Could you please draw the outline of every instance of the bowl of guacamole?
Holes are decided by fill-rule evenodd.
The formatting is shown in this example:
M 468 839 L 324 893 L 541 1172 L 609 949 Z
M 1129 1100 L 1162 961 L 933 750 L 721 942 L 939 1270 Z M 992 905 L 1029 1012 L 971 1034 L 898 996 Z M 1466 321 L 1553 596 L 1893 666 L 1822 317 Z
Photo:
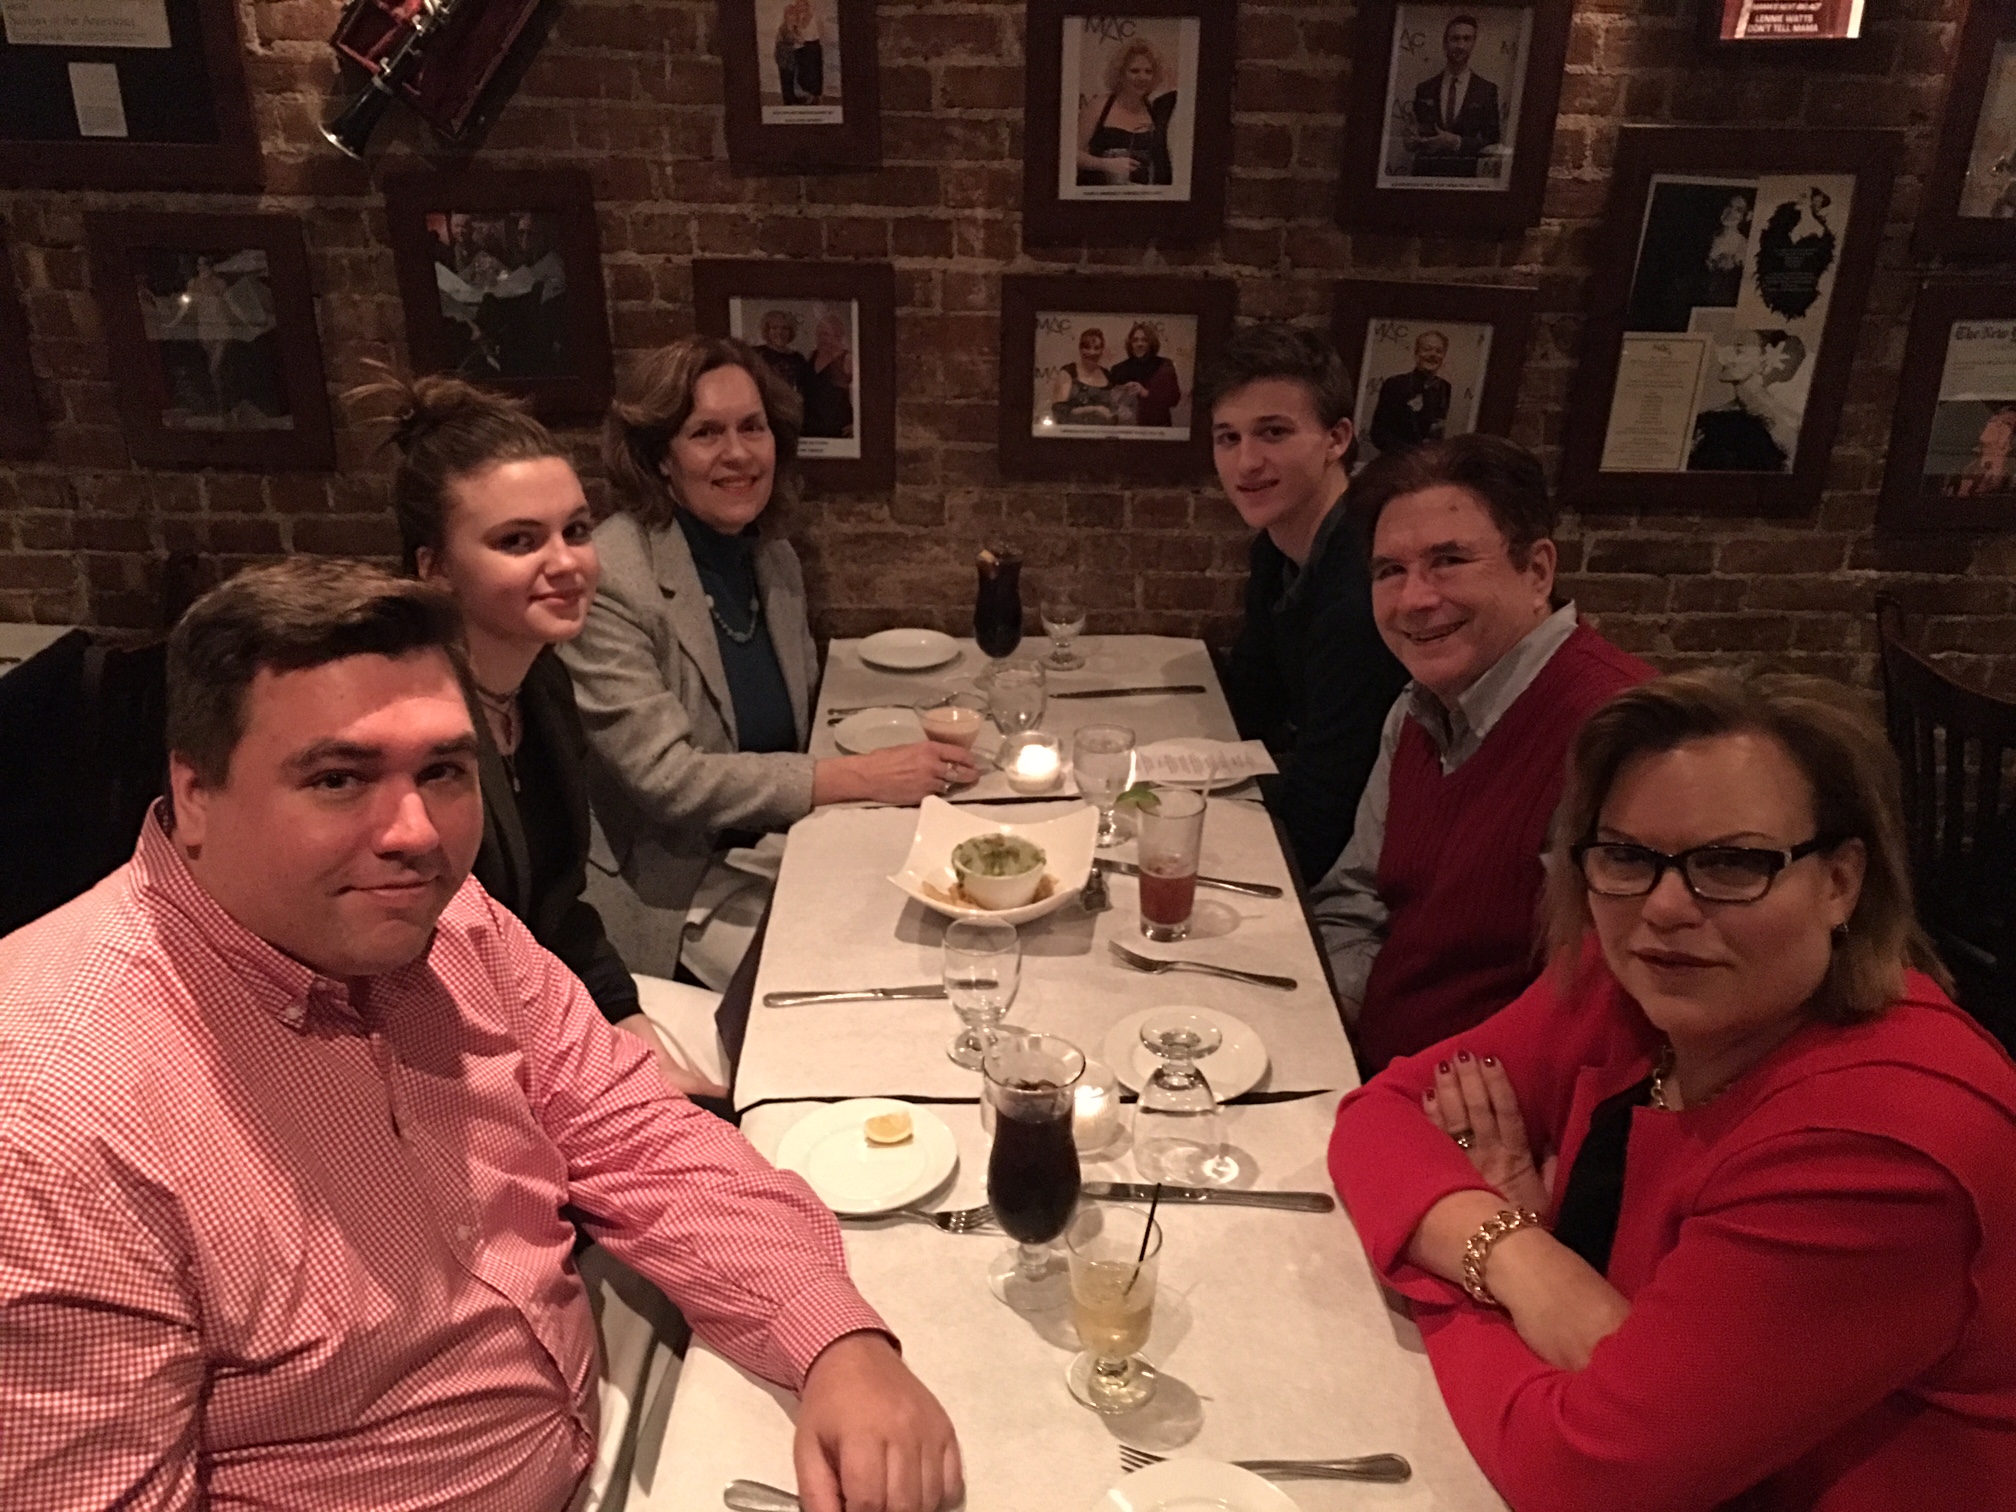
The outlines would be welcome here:
M 1042 881 L 1047 858 L 1043 848 L 1018 835 L 998 833 L 972 836 L 952 849 L 951 861 L 962 890 L 979 906 L 993 911 L 1016 908 L 1032 901 Z

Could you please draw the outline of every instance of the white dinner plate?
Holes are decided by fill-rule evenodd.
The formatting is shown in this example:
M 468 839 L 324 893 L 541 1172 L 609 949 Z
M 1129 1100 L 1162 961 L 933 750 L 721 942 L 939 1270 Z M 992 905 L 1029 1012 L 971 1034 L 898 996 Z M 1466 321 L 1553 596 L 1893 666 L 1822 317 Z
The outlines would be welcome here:
M 1177 1011 L 1192 1012 L 1218 1026 L 1222 1036 L 1221 1048 L 1196 1062 L 1221 1103 L 1251 1091 L 1265 1075 L 1270 1061 L 1261 1037 L 1246 1023 L 1219 1010 L 1190 1004 L 1171 1004 L 1131 1013 L 1112 1026 L 1103 1043 L 1102 1055 L 1128 1090 L 1137 1092 L 1158 1066 L 1160 1059 L 1140 1041 L 1141 1024 L 1152 1014 Z
M 913 843 L 901 870 L 888 879 L 920 904 L 950 918 L 983 917 L 1018 925 L 1050 914 L 1075 898 L 1088 877 L 1096 847 L 1098 812 L 1087 803 L 1055 819 L 1019 824 L 1000 821 L 990 812 L 962 808 L 928 795 L 921 803 Z M 964 840 L 980 834 L 1011 834 L 1023 837 L 1044 849 L 1051 892 L 1017 909 L 988 910 L 955 902 L 950 891 L 958 882 L 950 861 L 952 849 Z
M 1107 1491 L 1090 1512 L 1297 1512 L 1297 1504 L 1276 1486 L 1253 1473 L 1224 1462 L 1180 1456 L 1129 1474 Z
M 833 726 L 832 733 L 841 750 L 850 754 L 861 754 L 885 748 L 916 743 L 924 738 L 920 718 L 914 709 L 895 707 L 864 709 L 841 720 Z
M 956 659 L 960 653 L 958 641 L 940 631 L 918 628 L 898 628 L 876 633 L 861 639 L 857 648 L 863 661 L 869 665 L 895 671 L 920 671 L 942 666 Z
M 790 1128 L 779 1143 L 776 1165 L 800 1174 L 829 1208 L 840 1215 L 869 1215 L 901 1208 L 929 1194 L 951 1176 L 957 1167 L 957 1145 L 947 1125 L 927 1108 L 887 1098 L 861 1098 L 821 1107 Z M 913 1120 L 913 1138 L 904 1144 L 889 1146 L 869 1144 L 863 1128 L 868 1117 L 906 1110 Z

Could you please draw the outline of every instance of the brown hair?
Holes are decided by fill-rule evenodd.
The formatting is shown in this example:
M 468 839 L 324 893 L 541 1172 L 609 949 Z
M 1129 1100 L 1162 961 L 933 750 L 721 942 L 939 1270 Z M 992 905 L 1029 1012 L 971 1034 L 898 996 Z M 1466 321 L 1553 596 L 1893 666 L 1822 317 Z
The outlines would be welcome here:
M 1197 396 L 1208 415 L 1226 397 L 1249 384 L 1266 379 L 1281 379 L 1299 383 L 1307 389 L 1321 426 L 1327 431 L 1351 415 L 1355 390 L 1352 379 L 1332 344 L 1317 331 L 1277 322 L 1246 326 L 1236 330 L 1214 361 L 1206 368 L 1197 385 Z
M 1702 669 L 1669 675 L 1617 694 L 1587 720 L 1572 749 L 1564 794 L 1555 818 L 1548 856 L 1546 902 L 1549 944 L 1557 969 L 1572 972 L 1590 923 L 1586 887 L 1570 855 L 1571 846 L 1594 836 L 1603 804 L 1622 766 L 1636 755 L 1668 751 L 1693 740 L 1752 732 L 1773 739 L 1793 758 L 1810 787 L 1817 834 L 1862 842 L 1867 863 L 1858 901 L 1807 1011 L 1821 1021 L 1843 1024 L 1874 1019 L 1902 994 L 1904 967 L 1916 966 L 1951 991 L 1950 979 L 1914 915 L 1898 766 L 1884 734 L 1852 689 L 1818 677 Z
M 643 357 L 625 375 L 604 426 L 603 455 L 619 508 L 649 530 L 672 524 L 677 504 L 660 469 L 672 441 L 692 414 L 698 382 L 707 373 L 730 365 L 744 370 L 756 385 L 775 441 L 776 459 L 773 499 L 795 495 L 797 446 L 802 422 L 802 398 L 750 346 L 735 338 L 697 334 L 684 337 Z
M 205 787 L 221 787 L 227 781 L 233 752 L 245 730 L 245 695 L 260 670 L 298 671 L 359 655 L 400 657 L 435 649 L 447 656 L 467 699 L 470 695 L 459 610 L 447 593 L 364 562 L 297 555 L 275 564 L 248 568 L 201 597 L 178 622 L 167 643 L 166 749 L 187 761 Z
M 1117 96 L 1120 91 L 1121 82 L 1133 58 L 1137 56 L 1147 56 L 1154 66 L 1156 73 L 1149 90 L 1150 95 L 1167 79 L 1167 68 L 1158 49 L 1147 38 L 1138 37 L 1130 41 L 1109 60 L 1105 75 L 1105 81 L 1109 94 Z
M 521 401 L 444 374 L 405 379 L 382 367 L 381 379 L 352 389 L 344 398 L 352 404 L 384 398 L 393 400 L 393 430 L 388 440 L 402 455 L 393 483 L 393 506 L 401 537 L 406 571 L 417 572 L 417 552 L 424 547 L 438 554 L 443 546 L 452 485 L 502 463 L 568 456 L 544 425 L 530 415 Z
M 1379 456 L 1353 482 L 1353 507 L 1369 542 L 1381 512 L 1392 500 L 1439 486 L 1458 486 L 1477 496 L 1506 542 L 1514 564 L 1523 568 L 1535 543 L 1552 537 L 1560 520 L 1539 461 L 1527 450 L 1504 438 L 1470 432 Z

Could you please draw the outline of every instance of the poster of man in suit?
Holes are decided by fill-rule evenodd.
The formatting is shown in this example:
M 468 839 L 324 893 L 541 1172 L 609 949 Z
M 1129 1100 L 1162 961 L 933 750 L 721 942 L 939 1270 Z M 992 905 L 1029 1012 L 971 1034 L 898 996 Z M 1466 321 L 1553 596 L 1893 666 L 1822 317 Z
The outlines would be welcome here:
M 1490 351 L 1492 331 L 1490 324 L 1381 318 L 1370 321 L 1361 362 L 1354 418 L 1361 463 L 1427 442 L 1473 431 Z
M 1379 188 L 1431 188 L 1464 191 L 1501 191 L 1508 188 L 1532 21 L 1530 9 L 1504 5 L 1402 5 L 1394 27 L 1394 49 L 1388 73 L 1386 123 L 1378 183 Z

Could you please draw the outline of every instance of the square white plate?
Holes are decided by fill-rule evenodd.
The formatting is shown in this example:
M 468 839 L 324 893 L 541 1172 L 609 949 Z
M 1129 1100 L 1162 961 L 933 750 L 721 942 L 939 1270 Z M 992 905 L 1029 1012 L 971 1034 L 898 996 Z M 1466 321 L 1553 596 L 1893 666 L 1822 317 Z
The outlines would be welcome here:
M 948 917 L 986 917 L 1018 925 L 1045 916 L 1075 898 L 1088 877 L 1096 847 L 1098 812 L 1088 804 L 1056 818 L 1022 825 L 1003 821 L 984 811 L 961 808 L 934 797 L 923 799 L 912 845 L 901 870 L 888 879 L 920 904 Z M 1045 850 L 1046 872 L 1056 882 L 1051 895 L 1014 909 L 992 910 L 961 906 L 950 901 L 950 893 L 957 880 L 950 861 L 952 850 L 962 841 L 981 834 L 1010 834 L 1023 837 Z

